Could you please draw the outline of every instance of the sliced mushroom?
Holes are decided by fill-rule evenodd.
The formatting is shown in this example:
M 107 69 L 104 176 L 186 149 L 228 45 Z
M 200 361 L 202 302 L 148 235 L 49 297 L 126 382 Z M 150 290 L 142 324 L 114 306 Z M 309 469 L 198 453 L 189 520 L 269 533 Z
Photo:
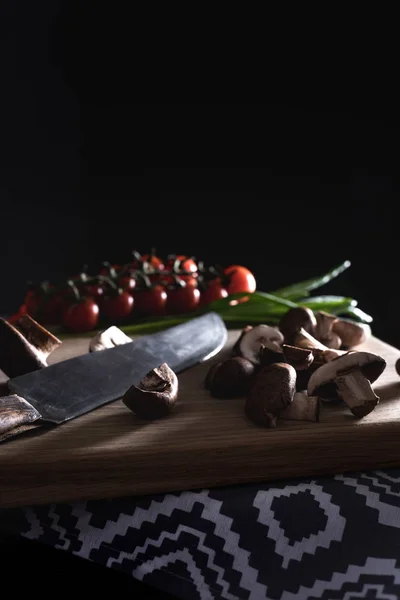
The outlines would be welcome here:
M 275 428 L 277 423 L 277 419 L 279 415 L 293 400 L 296 384 L 296 371 L 292 366 L 286 363 L 275 363 L 271 365 L 263 367 L 257 374 L 254 379 L 249 392 L 246 398 L 245 407 L 245 413 L 248 418 L 256 424 L 266 427 Z
M 300 329 L 295 336 L 293 345 L 297 347 L 308 349 L 312 349 L 315 363 L 322 364 L 348 353 L 347 351 L 343 350 L 329 348 L 303 329 Z
M 296 388 L 298 391 L 305 390 L 307 387 L 309 379 L 314 370 L 320 365 L 314 362 L 314 358 L 313 349 L 301 348 L 285 344 L 282 347 L 285 362 L 291 365 L 295 368 L 297 373 Z
M 239 342 L 236 348 L 236 353 L 256 365 L 260 365 L 260 349 L 263 347 L 267 348 L 275 352 L 281 352 L 281 346 L 284 340 L 283 336 L 278 329 L 264 324 L 260 324 L 243 331 L 238 341 Z
M 240 355 L 240 344 L 244 335 L 254 327 L 251 325 L 247 325 L 241 331 L 239 336 L 235 342 L 232 349 L 233 354 L 238 355 Z
M 32 371 L 47 367 L 47 358 L 52 351 L 62 343 L 62 342 L 43 327 L 27 315 L 25 315 L 13 325 L 0 318 L 0 369 L 10 378 L 16 377 Z
M 320 407 L 321 405 L 320 398 L 316 396 L 310 396 L 305 392 L 296 392 L 293 398 L 293 402 L 279 414 L 279 419 L 288 420 L 319 422 L 320 412 Z
M 121 345 L 132 342 L 132 339 L 125 334 L 122 330 L 115 326 L 112 326 L 107 329 L 103 331 L 97 333 L 91 340 L 89 346 L 89 352 L 94 352 L 99 351 Z
M 258 356 L 260 366 L 266 366 L 278 362 L 284 362 L 284 358 L 282 350 L 278 351 L 274 350 L 269 347 L 262 345 L 260 348 Z
M 332 331 L 341 337 L 343 347 L 350 348 L 365 343 L 371 337 L 372 333 L 371 328 L 368 324 L 355 322 L 349 319 L 337 318 L 332 327 Z
M 337 320 L 337 317 L 328 313 L 324 311 L 318 311 L 316 314 L 317 325 L 316 332 L 316 337 L 318 340 L 329 348 L 333 349 L 337 349 L 341 348 L 342 344 L 342 340 L 338 334 L 333 329 L 334 325 Z
M 246 394 L 249 388 L 250 382 L 255 370 L 255 366 L 251 362 L 244 358 L 239 356 L 235 356 L 213 365 L 208 372 L 204 382 L 205 386 L 209 391 L 212 396 L 219 398 L 233 398 L 243 396 Z
M 279 324 L 279 328 L 284 337 L 285 343 L 290 344 L 294 344 L 294 340 L 297 333 L 300 329 L 302 329 L 314 336 L 317 328 L 317 321 L 314 313 L 309 307 L 296 307 L 288 310 L 281 318 Z
M 178 398 L 178 379 L 176 374 L 166 363 L 162 363 L 159 367 L 153 369 L 146 374 L 141 380 L 138 386 L 132 386 L 127 390 L 122 399 L 124 404 L 133 412 L 138 416 L 144 419 L 156 419 L 164 417 L 170 414 Z
M 370 413 L 379 402 L 379 398 L 370 385 L 382 374 L 386 366 L 386 361 L 381 357 L 375 354 L 367 352 L 350 352 L 342 356 L 328 362 L 315 371 L 310 378 L 307 390 L 309 395 L 316 395 L 328 399 L 340 398 L 345 402 L 356 417 L 362 417 Z

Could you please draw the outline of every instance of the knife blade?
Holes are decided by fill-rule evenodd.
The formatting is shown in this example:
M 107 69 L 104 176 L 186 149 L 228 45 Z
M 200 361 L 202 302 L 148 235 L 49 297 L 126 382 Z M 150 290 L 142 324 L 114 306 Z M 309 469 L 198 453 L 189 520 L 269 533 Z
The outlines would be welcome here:
M 96 352 L 84 354 L 8 380 L 8 389 L 10 394 L 23 399 L 30 407 L 30 417 L 32 421 L 32 409 L 38 413 L 41 421 L 57 425 L 86 413 L 105 404 L 121 398 L 130 386 L 137 385 L 147 372 L 165 362 L 177 373 L 212 357 L 225 345 L 227 338 L 227 330 L 223 320 L 217 313 L 210 312 L 158 333 L 143 336 L 130 343 Z M 1 401 L 0 403 L 0 435 L 1 431 Z M 13 406 L 22 404 L 13 400 Z

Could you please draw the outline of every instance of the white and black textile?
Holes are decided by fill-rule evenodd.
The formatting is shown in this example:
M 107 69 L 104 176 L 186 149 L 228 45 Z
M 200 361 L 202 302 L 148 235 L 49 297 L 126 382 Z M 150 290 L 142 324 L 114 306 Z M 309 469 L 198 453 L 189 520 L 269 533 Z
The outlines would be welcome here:
M 288 481 L 158 495 L 14 509 L 0 512 L 0 523 L 3 529 L 18 532 L 23 536 L 66 551 L 111 568 L 126 572 L 136 578 L 185 600 L 237 599 L 306 600 L 398 600 L 400 596 L 400 469 L 340 475 L 330 478 Z

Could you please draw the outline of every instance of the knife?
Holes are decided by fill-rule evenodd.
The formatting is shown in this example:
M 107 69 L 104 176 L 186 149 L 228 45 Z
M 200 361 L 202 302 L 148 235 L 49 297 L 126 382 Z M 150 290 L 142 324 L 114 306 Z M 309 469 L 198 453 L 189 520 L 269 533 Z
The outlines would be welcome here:
M 132 342 L 99 351 L 85 354 L 12 378 L 7 381 L 9 395 L 0 399 L 0 441 L 31 428 L 32 424 L 49 424 L 58 425 L 122 397 L 130 386 L 137 385 L 147 372 L 163 363 L 167 363 L 172 370 L 178 373 L 210 358 L 223 348 L 227 339 L 227 330 L 223 320 L 217 313 L 211 312 L 157 333 L 143 336 Z

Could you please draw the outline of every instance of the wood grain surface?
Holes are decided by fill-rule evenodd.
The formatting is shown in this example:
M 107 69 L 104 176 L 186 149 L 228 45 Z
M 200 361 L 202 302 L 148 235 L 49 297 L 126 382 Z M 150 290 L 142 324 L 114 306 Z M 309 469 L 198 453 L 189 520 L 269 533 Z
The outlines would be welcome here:
M 6 507 L 77 500 L 157 493 L 305 476 L 318 476 L 353 470 L 392 467 L 400 467 L 400 378 L 393 367 L 400 351 L 375 338 L 359 348 L 378 353 L 386 359 L 388 367 L 373 387 L 381 400 L 377 408 L 363 420 L 358 420 L 343 406 L 323 405 L 320 423 L 279 421 L 277 429 L 264 429 L 250 423 L 244 415 L 242 399 L 218 400 L 211 397 L 203 386 L 204 377 L 211 364 L 229 352 L 239 332 L 231 331 L 226 347 L 214 358 L 179 375 L 179 399 L 174 414 L 159 421 L 145 422 L 138 419 L 119 400 L 85 415 L 49 430 L 40 429 L 0 444 L 0 507 Z M 65 340 L 51 356 L 51 363 L 88 351 L 88 339 Z

